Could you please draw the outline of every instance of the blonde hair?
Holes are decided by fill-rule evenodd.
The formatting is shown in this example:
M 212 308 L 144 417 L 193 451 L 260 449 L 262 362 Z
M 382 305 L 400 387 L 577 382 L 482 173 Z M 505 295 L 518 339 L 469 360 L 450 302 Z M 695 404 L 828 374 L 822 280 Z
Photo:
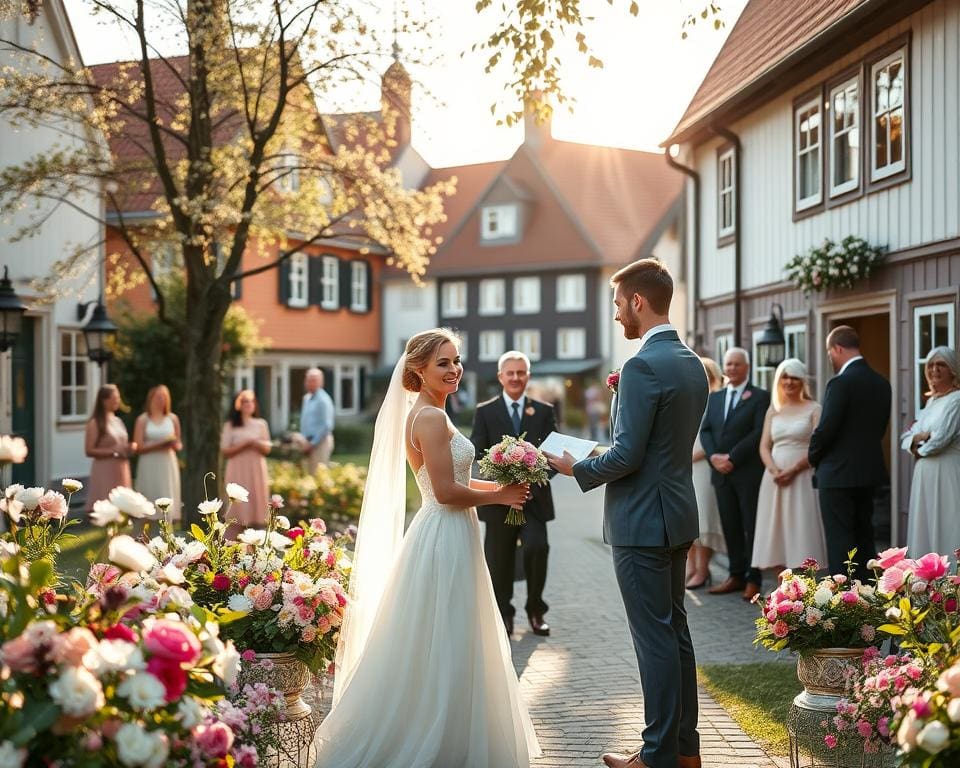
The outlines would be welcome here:
M 699 357 L 704 367 L 707 376 L 709 389 L 711 392 L 716 391 L 723 385 L 723 375 L 718 363 L 711 358 L 707 357 Z
M 785 375 L 802 380 L 801 400 L 812 400 L 808 387 L 806 366 L 799 359 L 789 358 L 779 364 L 775 372 L 771 395 L 771 401 L 774 411 L 780 411 L 784 403 L 784 399 L 781 392 L 781 378 Z
M 404 389 L 413 392 L 420 392 L 423 381 L 419 371 L 435 359 L 439 349 L 445 342 L 450 342 L 459 350 L 460 340 L 454 332 L 447 328 L 434 328 L 417 334 L 408 340 L 405 350 L 405 361 L 402 382 Z
M 158 393 L 162 393 L 165 398 L 163 409 L 163 415 L 170 415 L 172 407 L 172 400 L 170 390 L 166 385 L 161 384 L 151 388 L 148 392 L 143 413 L 150 414 L 153 398 Z

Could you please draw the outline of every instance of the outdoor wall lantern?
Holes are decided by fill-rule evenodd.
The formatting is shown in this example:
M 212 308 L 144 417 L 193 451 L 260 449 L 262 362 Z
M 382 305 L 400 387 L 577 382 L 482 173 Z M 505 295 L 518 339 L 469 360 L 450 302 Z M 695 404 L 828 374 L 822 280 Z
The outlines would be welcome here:
M 782 305 L 776 303 L 772 305 L 770 319 L 756 342 L 757 366 L 776 368 L 785 358 L 786 344 L 783 330 L 784 326 Z M 779 319 L 777 312 L 779 308 Z
M 109 348 L 109 344 L 116 336 L 117 328 L 109 318 L 101 299 L 78 304 L 78 319 L 83 319 L 90 304 L 95 304 L 90 320 L 83 326 L 82 330 L 86 344 L 88 358 L 93 362 L 103 365 L 111 360 L 113 355 Z
M 8 275 L 8 267 L 4 265 L 4 277 L 0 281 L 0 354 L 12 348 L 20 334 L 22 325 L 22 318 L 27 309 L 27 307 L 15 292 L 11 281 Z

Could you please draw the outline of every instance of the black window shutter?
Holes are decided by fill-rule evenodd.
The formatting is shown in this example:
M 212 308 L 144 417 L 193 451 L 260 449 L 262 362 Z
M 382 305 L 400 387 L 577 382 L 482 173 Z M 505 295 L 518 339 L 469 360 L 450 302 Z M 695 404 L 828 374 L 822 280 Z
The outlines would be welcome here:
M 370 262 L 365 261 L 366 287 L 366 312 L 368 313 L 373 310 L 374 295 L 373 290 L 373 270 Z
M 335 372 L 333 367 L 328 366 L 319 366 L 324 375 L 324 389 L 333 400 L 334 396 L 334 388 L 335 384 L 334 379 Z
M 279 286 L 279 300 L 281 304 L 286 305 L 289 303 L 290 293 L 290 266 L 289 259 L 281 262 L 277 271 Z
M 357 393 L 358 409 L 361 413 L 364 409 L 366 404 L 366 382 L 367 378 L 365 366 L 360 366 L 359 369 Z
M 322 258 L 317 256 L 308 256 L 308 300 L 310 305 L 320 305 L 322 301 L 323 290 L 322 283 L 322 277 L 323 271 Z
M 339 281 L 340 307 L 350 309 L 351 303 L 351 266 L 352 262 L 348 260 L 340 260 Z

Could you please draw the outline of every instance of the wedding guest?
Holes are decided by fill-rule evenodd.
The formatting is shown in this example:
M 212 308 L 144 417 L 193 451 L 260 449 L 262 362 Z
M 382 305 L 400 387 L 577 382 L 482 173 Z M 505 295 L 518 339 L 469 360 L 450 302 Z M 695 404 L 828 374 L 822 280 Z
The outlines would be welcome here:
M 709 565 L 714 552 L 726 552 L 716 494 L 712 486 L 711 467 L 698 435 L 693 448 L 693 480 L 698 509 L 700 535 L 694 542 L 688 555 L 686 589 L 699 589 L 710 581 Z M 718 364 L 710 358 L 701 357 L 706 373 L 710 392 L 718 392 L 723 386 L 723 375 Z
M 267 505 L 269 498 L 269 483 L 266 457 L 271 449 L 269 427 L 266 421 L 260 417 L 256 397 L 252 390 L 242 390 L 236 397 L 228 420 L 224 425 L 221 438 L 221 451 L 226 460 L 224 471 L 224 483 L 237 483 L 248 490 L 250 499 L 246 502 L 233 503 L 230 516 L 242 527 L 262 527 L 267 521 Z
M 811 436 L 808 457 L 813 468 L 826 539 L 830 574 L 845 573 L 849 550 L 857 549 L 855 576 L 865 582 L 870 575 L 865 565 L 876 552 L 873 524 L 874 498 L 876 488 L 889 482 L 883 455 L 882 441 L 888 425 L 891 403 L 891 388 L 889 382 L 869 366 L 860 353 L 858 333 L 851 326 L 838 326 L 829 333 L 826 343 L 828 355 L 837 374 L 827 384 L 819 423 Z
M 115 413 L 124 406 L 117 385 L 107 384 L 99 388 L 91 418 L 87 422 L 85 434 L 85 455 L 93 459 L 87 488 L 86 505 L 87 511 L 92 510 L 94 503 L 107 498 L 110 491 L 117 486 L 132 487 L 129 457 L 136 449 L 136 444 L 129 442 L 127 429 L 123 422 Z
M 304 448 L 309 472 L 313 475 L 319 465 L 329 463 L 334 446 L 333 432 L 335 419 L 335 407 L 332 399 L 324 388 L 324 374 L 322 370 L 314 367 L 309 369 L 306 373 L 304 382 L 305 392 L 302 403 L 300 421 L 300 430 L 305 439 Z
M 761 573 L 751 565 L 759 487 L 764 468 L 758 453 L 764 418 L 769 404 L 769 392 L 749 383 L 750 360 L 747 351 L 733 346 L 724 355 L 724 372 L 728 380 L 726 388 L 710 395 L 700 435 L 702 445 L 711 465 L 712 481 L 716 494 L 729 560 L 729 576 L 725 581 L 708 589 L 711 594 L 724 594 L 742 590 L 743 600 L 751 600 L 761 589 Z
M 960 546 L 960 515 L 957 510 L 960 497 L 960 371 L 955 351 L 942 345 L 931 350 L 925 361 L 925 376 L 929 388 L 927 401 L 916 421 L 903 435 L 900 446 L 916 458 L 911 486 L 907 543 L 910 552 L 915 558 L 930 552 L 953 554 Z
M 171 396 L 168 388 L 162 384 L 149 389 L 144 410 L 137 418 L 134 425 L 134 441 L 137 446 L 138 461 L 135 483 L 135 489 L 151 501 L 164 496 L 173 500 L 168 513 L 171 522 L 179 521 L 181 514 L 181 483 L 177 452 L 182 449 L 180 420 L 171 410 Z
M 786 567 L 798 567 L 809 557 L 826 564 L 826 543 L 808 457 L 810 437 L 819 420 L 821 408 L 811 397 L 808 389 L 806 368 L 800 360 L 792 358 L 784 361 L 776 369 L 771 396 L 771 405 L 766 414 L 760 445 L 760 457 L 766 469 L 760 485 L 752 562 L 753 567 L 761 570 L 772 568 L 778 573 Z

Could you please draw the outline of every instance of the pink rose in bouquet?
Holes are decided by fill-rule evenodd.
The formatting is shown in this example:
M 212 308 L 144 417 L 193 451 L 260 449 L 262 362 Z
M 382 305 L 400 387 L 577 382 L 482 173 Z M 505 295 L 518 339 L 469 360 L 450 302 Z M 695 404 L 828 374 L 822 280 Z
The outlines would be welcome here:
M 524 434 L 518 437 L 506 436 L 497 444 L 488 449 L 479 462 L 482 476 L 501 485 L 525 483 L 544 485 L 548 479 L 546 458 L 538 448 L 524 439 Z M 511 507 L 506 518 L 506 523 L 512 525 L 520 525 L 526 522 L 521 508 Z
M 606 386 L 611 392 L 616 393 L 618 388 L 620 377 L 620 368 L 611 371 L 608 375 L 606 381 Z

